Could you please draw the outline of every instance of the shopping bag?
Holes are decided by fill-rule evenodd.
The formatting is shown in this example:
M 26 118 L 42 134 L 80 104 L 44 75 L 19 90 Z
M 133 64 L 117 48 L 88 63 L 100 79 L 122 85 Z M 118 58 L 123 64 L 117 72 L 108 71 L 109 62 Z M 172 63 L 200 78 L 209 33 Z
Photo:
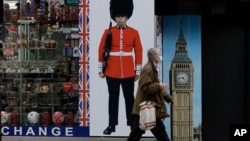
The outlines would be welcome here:
M 153 129 L 156 125 L 156 119 L 155 106 L 156 104 L 154 102 L 150 101 L 143 101 L 143 102 L 139 104 L 140 109 L 139 116 L 140 117 L 139 120 L 139 128 L 143 130 L 148 130 Z

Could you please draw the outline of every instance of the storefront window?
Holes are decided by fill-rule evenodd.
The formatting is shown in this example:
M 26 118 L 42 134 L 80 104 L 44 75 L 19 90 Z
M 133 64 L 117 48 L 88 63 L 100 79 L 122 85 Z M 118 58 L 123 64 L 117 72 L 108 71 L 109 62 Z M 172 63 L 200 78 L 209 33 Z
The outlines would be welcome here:
M 78 60 L 79 54 L 78 49 L 79 43 L 78 38 L 78 5 L 67 5 L 63 4 L 63 0 L 12 0 L 4 1 L 4 20 L 1 24 L 0 41 L 0 84 L 1 106 L 1 126 L 29 126 L 33 125 L 44 126 L 76 126 L 78 122 L 78 117 L 77 113 L 78 105 Z

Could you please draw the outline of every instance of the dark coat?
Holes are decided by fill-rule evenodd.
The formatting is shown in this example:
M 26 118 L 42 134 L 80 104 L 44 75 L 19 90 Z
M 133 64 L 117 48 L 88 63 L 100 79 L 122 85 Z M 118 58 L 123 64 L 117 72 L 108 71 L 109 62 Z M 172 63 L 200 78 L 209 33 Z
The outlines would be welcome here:
M 169 113 L 168 115 L 167 110 L 165 102 L 169 102 L 173 99 L 172 98 L 166 91 L 162 91 L 159 84 L 160 84 L 158 76 L 158 73 L 155 66 L 154 66 L 152 62 L 148 61 L 144 66 L 141 72 L 140 79 L 138 83 L 138 87 L 135 100 L 133 107 L 132 114 L 139 115 L 139 108 L 140 110 L 139 104 L 144 101 L 145 97 L 145 94 L 148 94 L 147 99 L 156 103 L 156 117 L 159 118 L 164 118 L 169 117 Z

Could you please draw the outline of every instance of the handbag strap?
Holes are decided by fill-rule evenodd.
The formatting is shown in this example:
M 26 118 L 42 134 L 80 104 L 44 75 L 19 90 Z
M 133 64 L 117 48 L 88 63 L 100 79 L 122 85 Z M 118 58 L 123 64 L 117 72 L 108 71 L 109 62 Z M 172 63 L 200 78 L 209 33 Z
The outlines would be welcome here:
M 148 86 L 147 84 L 146 92 L 144 94 L 144 101 L 148 100 Z

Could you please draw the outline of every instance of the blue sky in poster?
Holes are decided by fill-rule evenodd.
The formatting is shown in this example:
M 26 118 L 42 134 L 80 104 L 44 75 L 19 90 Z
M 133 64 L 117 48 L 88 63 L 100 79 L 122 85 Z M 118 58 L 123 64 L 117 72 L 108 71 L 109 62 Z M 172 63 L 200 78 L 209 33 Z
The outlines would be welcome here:
M 163 44 L 163 59 L 164 57 L 163 64 L 163 82 L 168 83 L 169 83 L 169 72 L 171 64 L 171 62 L 174 56 L 175 52 L 175 48 L 176 42 L 178 38 L 180 27 L 180 23 L 182 23 L 182 26 L 185 39 L 186 39 L 187 45 L 188 54 L 192 61 L 194 68 L 194 85 L 193 102 L 193 106 L 194 114 L 193 112 L 194 122 L 194 127 L 196 127 L 201 123 L 202 113 L 202 108 L 201 102 L 202 98 L 201 87 L 201 19 L 199 15 L 180 15 L 176 16 L 172 15 L 174 16 L 163 16 L 163 38 L 162 36 Z M 165 121 L 166 127 L 169 133 L 170 133 L 170 121 L 169 119 Z M 170 106 L 168 105 L 167 105 L 169 113 L 170 111 Z

